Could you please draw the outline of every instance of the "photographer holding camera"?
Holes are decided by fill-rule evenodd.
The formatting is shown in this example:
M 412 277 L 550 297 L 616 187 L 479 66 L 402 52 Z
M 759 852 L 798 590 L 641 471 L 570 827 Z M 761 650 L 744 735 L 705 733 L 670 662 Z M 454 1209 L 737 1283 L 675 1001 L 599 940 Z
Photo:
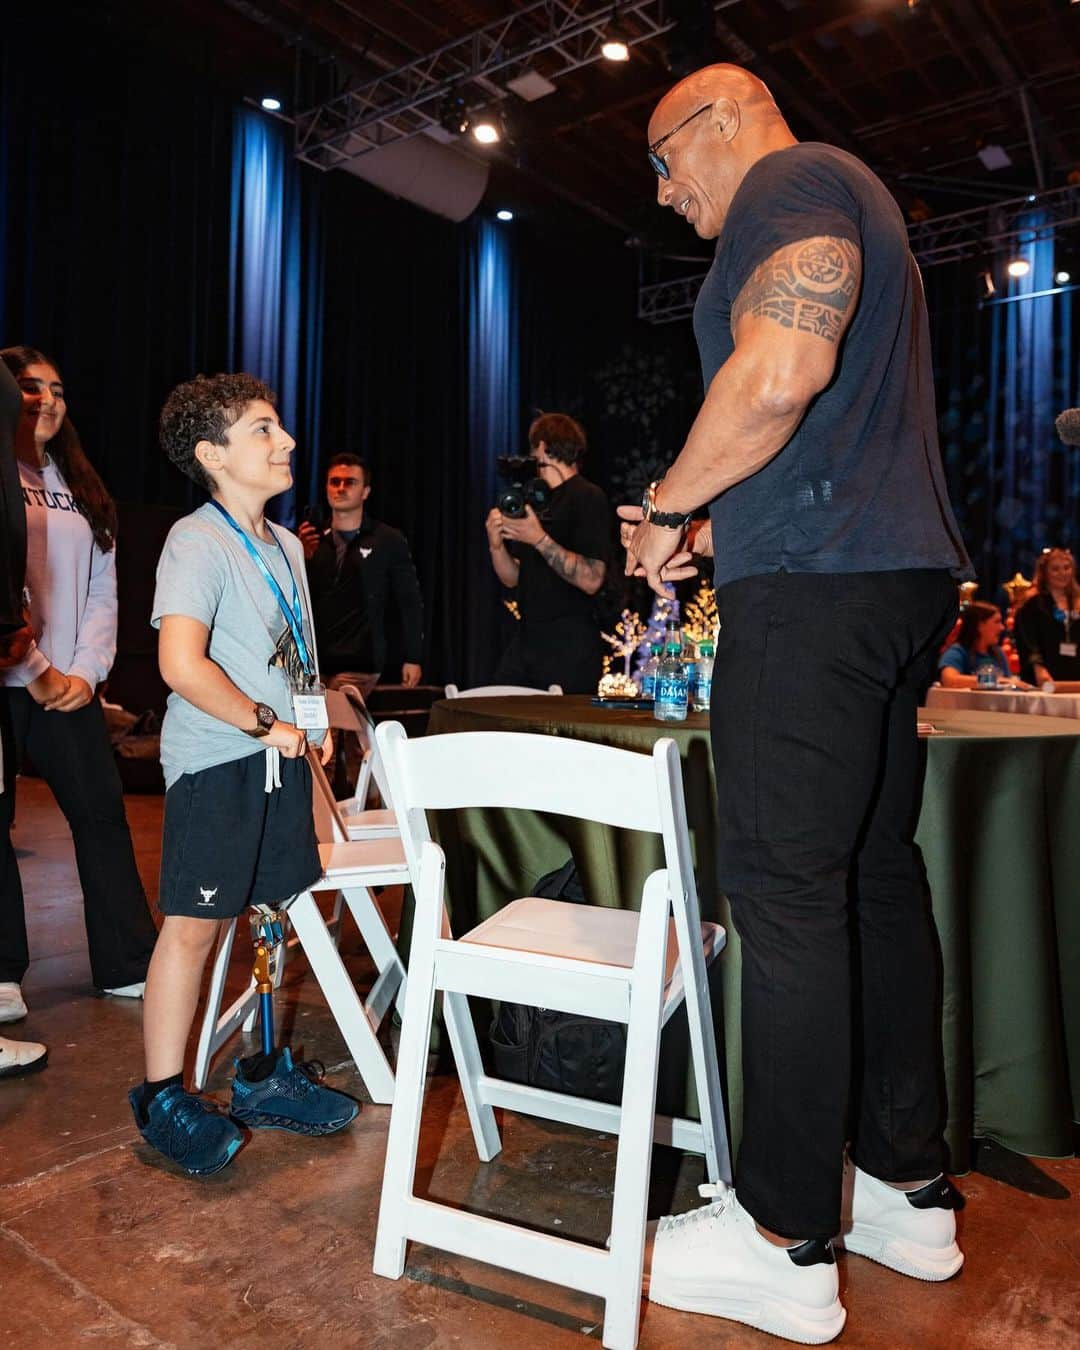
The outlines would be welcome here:
M 509 515 L 495 506 L 485 520 L 492 565 L 503 586 L 516 590 L 521 618 L 518 632 L 502 656 L 493 681 L 542 688 L 557 682 L 566 693 L 594 693 L 601 673 L 602 653 L 591 599 L 601 590 L 607 576 L 611 509 L 604 491 L 581 476 L 579 466 L 586 449 L 585 433 L 578 422 L 566 415 L 553 413 L 539 416 L 528 429 L 529 446 L 536 472 L 551 494 L 538 514 L 526 500 L 520 515 Z

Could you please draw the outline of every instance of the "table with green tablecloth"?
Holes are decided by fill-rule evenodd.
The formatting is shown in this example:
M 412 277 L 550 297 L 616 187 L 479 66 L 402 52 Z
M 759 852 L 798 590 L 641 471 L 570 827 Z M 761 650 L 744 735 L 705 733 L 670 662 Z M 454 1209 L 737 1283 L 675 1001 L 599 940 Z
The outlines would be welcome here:
M 1080 1106 L 1080 735 L 1074 725 L 1057 718 L 933 709 L 934 734 L 926 735 L 927 775 L 917 839 L 925 863 L 943 962 L 943 1056 L 948 1098 L 947 1134 L 954 1172 L 968 1170 L 971 1137 L 990 1137 L 1017 1151 L 1046 1157 L 1072 1154 L 1072 1122 Z M 727 902 L 717 885 L 715 790 L 707 714 L 692 714 L 682 723 L 657 723 L 649 713 L 596 707 L 585 696 L 451 699 L 434 705 L 428 734 L 501 730 L 568 736 L 647 753 L 658 736 L 674 736 L 683 758 L 685 793 L 703 916 L 723 923 L 729 940 L 713 978 L 714 1013 L 725 1060 L 728 1105 L 734 1143 L 741 1133 L 741 1055 L 738 1007 L 740 953 Z M 658 839 L 564 818 L 517 811 L 468 810 L 441 817 L 436 832 L 445 851 L 452 925 L 460 933 L 518 895 L 573 854 L 591 903 L 638 905 L 643 880 L 662 860 Z

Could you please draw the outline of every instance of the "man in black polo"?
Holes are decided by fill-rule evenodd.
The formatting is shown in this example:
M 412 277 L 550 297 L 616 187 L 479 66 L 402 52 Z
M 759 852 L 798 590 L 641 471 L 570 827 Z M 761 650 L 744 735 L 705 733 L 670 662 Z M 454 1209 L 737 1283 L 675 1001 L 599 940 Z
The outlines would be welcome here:
M 595 693 L 602 668 L 601 642 L 592 600 L 606 579 L 610 545 L 610 505 L 603 491 L 580 474 L 580 463 L 586 449 L 585 433 L 579 423 L 562 413 L 539 416 L 529 428 L 529 444 L 538 474 L 551 490 L 550 500 L 538 516 L 529 505 L 522 517 L 506 517 L 496 507 L 487 515 L 486 526 L 493 569 L 505 587 L 515 589 L 522 622 L 498 664 L 494 682 L 544 688 L 555 682 L 567 693 Z
M 371 491 L 370 473 L 363 459 L 343 452 L 332 459 L 327 474 L 327 498 L 332 514 L 332 525 L 321 532 L 305 521 L 298 531 L 305 552 L 322 671 L 337 685 L 354 683 L 366 698 L 381 676 L 387 657 L 387 606 L 395 608 L 404 658 L 400 675 L 402 685 L 415 687 L 422 677 L 423 605 L 419 584 L 405 535 L 368 514 L 364 508 Z

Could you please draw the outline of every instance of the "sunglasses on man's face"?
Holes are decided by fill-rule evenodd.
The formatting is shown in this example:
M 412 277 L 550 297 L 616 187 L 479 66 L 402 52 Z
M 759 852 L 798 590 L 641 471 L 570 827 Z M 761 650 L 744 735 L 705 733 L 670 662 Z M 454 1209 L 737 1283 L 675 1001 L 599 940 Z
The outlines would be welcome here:
M 656 174 L 664 180 L 668 180 L 670 175 L 668 166 L 665 160 L 658 152 L 675 134 L 712 105 L 708 104 L 701 106 L 693 113 L 648 147 L 647 152 L 650 165 Z

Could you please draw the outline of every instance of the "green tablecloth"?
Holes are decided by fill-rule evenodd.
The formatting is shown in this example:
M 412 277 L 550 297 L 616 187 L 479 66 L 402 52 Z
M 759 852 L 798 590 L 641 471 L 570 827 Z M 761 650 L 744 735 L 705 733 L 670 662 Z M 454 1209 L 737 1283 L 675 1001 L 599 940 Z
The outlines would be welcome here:
M 928 715 L 942 734 L 927 737 L 927 779 L 918 836 L 931 889 L 944 969 L 943 1043 L 949 1110 L 947 1133 L 954 1172 L 968 1169 L 970 1137 L 987 1136 L 1021 1152 L 1045 1156 L 1072 1154 L 1072 1122 L 1080 1102 L 1080 733 L 1064 719 L 935 709 Z M 683 758 L 685 792 L 703 914 L 724 924 L 729 939 L 713 994 L 719 1043 L 724 1049 L 733 1143 L 740 1137 L 742 1099 L 738 999 L 741 954 L 726 899 L 716 885 L 715 788 L 706 714 L 693 714 L 683 723 L 659 724 L 648 714 L 593 707 L 584 696 L 444 700 L 433 707 L 428 734 L 476 730 L 522 731 L 567 736 L 645 752 L 659 735 L 674 736 Z M 661 862 L 658 839 L 557 817 L 475 810 L 440 818 L 437 833 L 447 856 L 452 925 L 460 933 L 521 893 L 573 853 L 592 903 L 637 905 L 644 877 Z

